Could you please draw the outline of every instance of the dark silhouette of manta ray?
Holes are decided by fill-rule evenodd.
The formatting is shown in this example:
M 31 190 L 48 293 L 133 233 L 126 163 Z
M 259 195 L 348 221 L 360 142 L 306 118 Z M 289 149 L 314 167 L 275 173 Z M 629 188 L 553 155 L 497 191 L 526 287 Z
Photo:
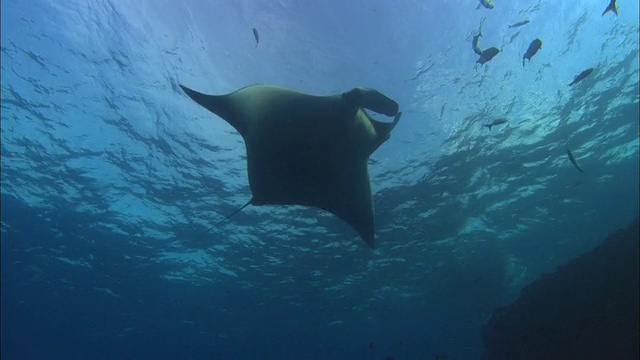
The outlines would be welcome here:
M 329 211 L 343 220 L 353 228 L 372 249 L 375 245 L 373 204 L 367 165 L 369 156 L 390 137 L 390 133 L 399 121 L 401 114 L 397 103 L 377 90 L 359 87 L 341 94 L 322 96 L 310 95 L 279 87 L 267 85 L 255 85 L 246 87 L 225 95 L 206 95 L 180 85 L 186 94 L 196 102 L 225 120 L 237 130 L 243 138 L 246 146 L 248 175 L 252 198 L 246 205 L 301 205 L 315 207 Z M 364 109 L 394 117 L 393 122 L 381 122 L 372 118 Z

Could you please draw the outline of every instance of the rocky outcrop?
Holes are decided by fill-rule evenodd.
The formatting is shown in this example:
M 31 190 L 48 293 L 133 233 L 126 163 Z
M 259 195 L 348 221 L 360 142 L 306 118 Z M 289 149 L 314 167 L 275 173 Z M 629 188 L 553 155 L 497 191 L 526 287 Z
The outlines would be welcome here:
M 549 359 L 639 359 L 639 222 L 637 218 L 625 228 L 613 233 L 598 247 L 560 267 L 554 274 L 545 276 L 523 289 L 520 296 L 513 304 L 497 310 L 484 328 L 483 335 L 486 350 L 482 360 Z

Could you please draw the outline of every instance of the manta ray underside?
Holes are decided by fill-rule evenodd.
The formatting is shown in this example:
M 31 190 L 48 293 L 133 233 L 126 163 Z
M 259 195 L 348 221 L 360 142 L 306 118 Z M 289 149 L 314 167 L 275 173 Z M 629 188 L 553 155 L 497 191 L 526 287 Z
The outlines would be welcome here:
M 257 205 L 271 204 L 312 206 L 329 211 L 353 227 L 370 247 L 375 247 L 373 205 L 367 165 L 369 156 L 388 138 L 401 116 L 396 102 L 376 90 L 368 88 L 355 88 L 345 93 L 325 96 L 310 95 L 271 85 L 255 85 L 246 87 L 225 95 L 206 95 L 180 85 L 186 94 L 197 103 L 224 119 L 238 131 L 246 144 L 248 175 L 252 196 L 248 204 Z M 380 122 L 370 117 L 364 109 L 394 117 L 393 122 Z

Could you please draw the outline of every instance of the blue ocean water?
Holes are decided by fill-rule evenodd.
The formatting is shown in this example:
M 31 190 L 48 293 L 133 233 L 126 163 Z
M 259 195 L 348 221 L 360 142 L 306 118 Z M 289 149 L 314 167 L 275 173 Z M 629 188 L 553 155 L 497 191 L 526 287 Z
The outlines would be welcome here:
M 2 90 L 2 359 L 367 359 L 428 359 L 445 352 L 449 359 L 474 359 L 483 353 L 481 329 L 495 309 L 512 301 L 524 286 L 572 258 L 597 246 L 608 234 L 638 217 L 638 2 L 619 0 L 619 14 L 601 14 L 609 1 L 497 1 L 494 9 L 476 8 L 477 1 L 228 1 L 6 0 L 1 4 Z M 326 212 L 302 207 L 249 207 L 222 224 L 215 224 L 250 199 L 243 140 L 233 128 L 186 97 L 177 84 L 219 95 L 256 83 L 274 84 L 313 94 L 341 93 L 357 86 L 373 87 L 396 99 L 405 115 L 390 137 L 371 157 L 369 169 L 374 196 L 378 247 L 371 251 L 349 226 Z M 479 68 L 470 42 L 482 25 L 481 48 L 498 47 L 501 53 Z M 524 67 L 521 59 L 531 40 L 541 38 L 543 47 Z M 586 68 L 594 68 L 593 74 L 574 86 L 567 85 Z M 567 158 L 569 146 L 585 173 L 579 172 Z M 510 120 L 491 129 L 481 126 L 503 116 Z M 525 19 L 531 22 L 518 28 L 507 26 Z M 257 47 L 252 28 L 260 32 Z

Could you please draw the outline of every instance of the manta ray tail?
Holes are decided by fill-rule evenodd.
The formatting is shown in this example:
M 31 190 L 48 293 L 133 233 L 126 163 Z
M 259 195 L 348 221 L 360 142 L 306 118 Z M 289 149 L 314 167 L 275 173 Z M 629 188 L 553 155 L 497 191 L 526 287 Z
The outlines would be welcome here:
M 179 85 L 182 89 L 190 98 L 203 107 L 227 121 L 231 125 L 241 134 L 245 134 L 246 130 L 242 122 L 236 120 L 234 114 L 232 107 L 227 95 L 207 95 L 191 89 L 183 85 Z
M 389 116 L 395 116 L 399 110 L 399 105 L 394 100 L 374 89 L 362 87 L 357 87 L 343 94 L 343 96 L 347 101 L 356 105 L 375 112 Z
M 223 222 L 239 212 L 246 207 L 251 204 L 251 203 L 253 199 L 251 199 L 244 205 L 238 209 L 235 210 L 224 218 L 216 223 L 216 225 L 209 227 L 206 231 L 196 238 L 196 240 L 199 240 L 212 231 L 216 226 L 217 225 Z
M 239 208 L 235 210 L 224 218 L 217 223 L 219 224 L 227 220 L 245 208 L 252 203 L 253 199 L 252 197 L 249 201 Z

